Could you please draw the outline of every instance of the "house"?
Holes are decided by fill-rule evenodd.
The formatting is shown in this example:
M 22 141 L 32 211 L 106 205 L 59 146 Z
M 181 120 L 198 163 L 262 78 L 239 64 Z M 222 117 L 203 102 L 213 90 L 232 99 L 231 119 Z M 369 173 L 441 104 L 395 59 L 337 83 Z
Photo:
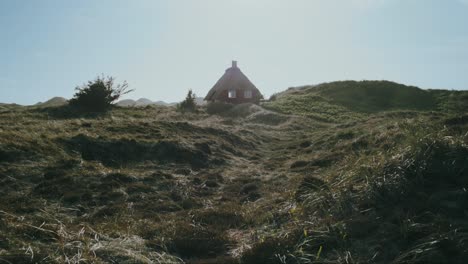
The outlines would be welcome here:
M 228 68 L 222 76 L 208 93 L 204 100 L 210 102 L 222 102 L 235 104 L 248 103 L 258 103 L 264 97 L 260 92 L 255 86 L 241 71 L 237 66 L 237 61 L 232 61 L 232 67 Z

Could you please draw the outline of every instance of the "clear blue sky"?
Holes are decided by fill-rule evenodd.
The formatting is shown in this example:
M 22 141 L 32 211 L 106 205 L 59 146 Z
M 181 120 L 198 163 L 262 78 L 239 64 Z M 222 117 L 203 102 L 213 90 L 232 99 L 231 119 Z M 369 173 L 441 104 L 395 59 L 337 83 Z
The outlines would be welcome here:
M 234 59 L 239 60 L 239 66 L 266 96 L 289 87 L 338 80 L 384 79 L 428 88 L 468 89 L 468 0 L 245 0 L 129 0 L 125 1 L 117 0 L 0 0 L 0 102 L 14 102 L 22 104 L 32 104 L 55 96 L 72 97 L 75 87 L 102 73 L 115 76 L 121 81 L 126 80 L 136 91 L 126 97 L 136 99 L 144 97 L 154 100 L 180 101 L 190 88 L 203 97 Z

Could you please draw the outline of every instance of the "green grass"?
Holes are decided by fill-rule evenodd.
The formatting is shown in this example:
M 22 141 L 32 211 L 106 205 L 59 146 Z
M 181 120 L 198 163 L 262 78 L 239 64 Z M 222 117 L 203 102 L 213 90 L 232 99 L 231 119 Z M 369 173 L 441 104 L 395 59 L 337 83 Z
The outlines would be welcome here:
M 386 81 L 363 81 L 359 82 L 351 81 L 344 81 L 325 84 L 320 85 L 315 88 L 319 94 L 329 99 L 335 104 L 341 105 L 353 111 L 360 112 L 364 112 L 368 113 L 393 110 L 433 110 L 436 106 L 436 102 L 432 95 L 427 91 L 414 87 L 408 86 Z
M 408 86 L 386 81 L 343 81 L 339 82 L 326 83 L 315 86 L 307 86 L 295 88 L 291 88 L 285 92 L 275 95 L 275 100 L 264 103 L 263 106 L 272 110 L 288 114 L 300 115 L 307 116 L 313 119 L 330 122 L 340 122 L 357 120 L 361 120 L 369 114 L 387 111 L 433 111 L 456 112 L 464 111 L 468 106 L 468 92 L 464 91 L 430 90 L 423 90 L 416 87 Z
M 265 103 L 261 105 L 268 109 L 287 114 L 301 115 L 306 116 L 319 121 L 325 121 L 340 122 L 346 120 L 358 120 L 363 117 L 361 114 L 352 112 L 342 106 L 334 104 L 326 98 L 315 93 L 310 93 L 305 90 L 292 93 L 278 98 L 274 101 Z
M 460 112 L 466 111 L 468 108 L 468 91 L 458 91 L 436 90 L 428 90 L 433 96 L 436 100 L 438 105 L 438 109 L 442 111 L 455 113 Z

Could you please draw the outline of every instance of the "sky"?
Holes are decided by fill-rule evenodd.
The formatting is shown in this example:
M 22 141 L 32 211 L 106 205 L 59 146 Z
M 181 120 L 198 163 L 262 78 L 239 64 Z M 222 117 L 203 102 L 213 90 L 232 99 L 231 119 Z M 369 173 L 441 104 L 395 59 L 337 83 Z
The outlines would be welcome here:
M 0 0 L 0 102 L 8 103 L 33 104 L 57 96 L 72 98 L 76 87 L 102 74 L 116 77 L 118 82 L 126 80 L 135 91 L 125 97 L 135 99 L 144 97 L 156 101 L 174 102 L 182 100 L 191 88 L 198 96 L 204 96 L 235 59 L 241 69 L 266 97 L 290 87 L 342 80 L 388 80 L 424 88 L 468 89 L 468 0 L 195 0 L 8 0 Z

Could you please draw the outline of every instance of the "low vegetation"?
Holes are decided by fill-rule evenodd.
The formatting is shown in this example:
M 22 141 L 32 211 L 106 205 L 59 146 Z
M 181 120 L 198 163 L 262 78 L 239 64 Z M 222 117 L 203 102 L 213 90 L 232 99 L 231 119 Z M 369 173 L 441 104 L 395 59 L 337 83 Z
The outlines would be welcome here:
M 196 112 L 197 108 L 197 105 L 195 101 L 196 99 L 196 95 L 191 91 L 193 90 L 189 90 L 189 91 L 184 101 L 183 101 L 177 105 L 177 109 L 182 112 Z
M 120 97 L 131 92 L 128 88 L 128 83 L 124 81 L 122 84 L 115 84 L 115 77 L 110 77 L 98 76 L 95 80 L 91 81 L 84 85 L 76 88 L 76 93 L 70 101 L 70 106 L 74 107 L 82 111 L 87 112 L 103 112 L 109 110 L 113 103 L 117 101 Z
M 332 122 L 340 122 L 352 119 L 355 120 L 361 120 L 371 113 L 377 113 L 387 111 L 435 111 L 452 112 L 457 113 L 467 108 L 467 93 L 463 91 L 431 90 L 427 90 L 386 81 L 343 81 L 341 82 L 326 83 L 314 86 L 306 86 L 294 88 L 290 88 L 286 91 L 273 96 L 274 100 L 271 100 L 263 105 L 266 108 L 288 114 L 301 115 L 311 117 L 318 120 Z
M 463 263 L 468 257 L 468 227 L 467 223 L 468 187 L 468 92 L 431 90 L 427 91 L 386 82 L 339 82 L 311 87 L 293 88 L 276 95 L 276 99 L 260 105 L 214 106 L 199 107 L 197 114 L 187 114 L 171 107 L 149 106 L 144 108 L 114 107 L 102 115 L 68 115 L 68 105 L 45 108 L 0 105 L 0 196 L 0 263 L 259 263 L 282 263 Z

